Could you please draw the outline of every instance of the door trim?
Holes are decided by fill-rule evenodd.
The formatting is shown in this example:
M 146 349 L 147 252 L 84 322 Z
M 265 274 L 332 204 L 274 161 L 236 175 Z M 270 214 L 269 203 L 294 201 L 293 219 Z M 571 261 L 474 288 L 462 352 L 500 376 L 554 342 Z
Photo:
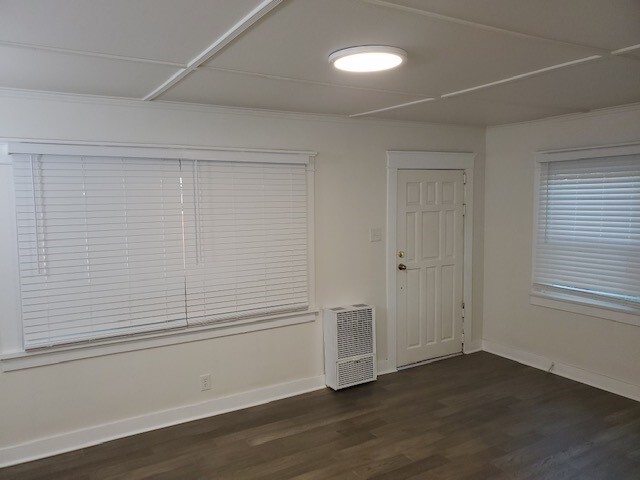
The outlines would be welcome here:
M 465 317 L 463 323 L 465 338 L 463 345 L 463 352 L 467 352 L 467 346 L 471 347 L 472 329 L 472 257 L 473 235 L 473 172 L 475 153 L 459 152 L 395 151 L 387 151 L 387 283 L 387 352 L 386 365 L 379 365 L 379 371 L 386 372 L 397 371 L 397 358 L 396 335 L 397 322 L 396 315 L 397 302 L 396 295 L 396 265 L 397 205 L 397 182 L 398 170 L 408 169 L 421 170 L 463 170 L 466 175 L 465 195 L 466 213 L 464 219 L 463 291 L 463 300 L 465 304 Z

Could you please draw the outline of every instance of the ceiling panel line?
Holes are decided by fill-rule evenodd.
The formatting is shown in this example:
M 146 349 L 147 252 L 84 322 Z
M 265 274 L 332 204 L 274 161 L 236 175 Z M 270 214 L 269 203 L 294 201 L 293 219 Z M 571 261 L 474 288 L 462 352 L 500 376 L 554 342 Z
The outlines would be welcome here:
M 297 83 L 314 85 L 339 88 L 351 89 L 361 91 L 365 91 L 411 96 L 424 97 L 431 96 L 421 92 L 421 93 L 401 91 L 375 88 L 326 82 L 317 81 L 263 73 L 217 67 L 206 65 L 199 67 L 200 70 L 208 70 L 264 78 L 276 80 L 287 81 Z
M 450 23 L 455 23 L 460 25 L 483 30 L 491 31 L 502 34 L 528 39 L 561 45 L 593 50 L 595 52 L 602 54 L 609 54 L 609 49 L 597 46 L 566 41 L 518 31 L 477 22 L 438 13 L 420 8 L 416 8 L 398 4 L 384 0 L 359 0 L 365 3 L 382 7 L 419 15 Z
M 640 50 L 640 44 L 638 44 L 612 51 L 610 55 L 625 57 L 623 58 L 636 61 L 640 61 L 640 57 L 632 55 L 638 50 Z
M 481 85 L 441 95 L 439 98 L 433 98 L 404 103 L 380 109 L 349 115 L 349 117 L 357 117 L 369 115 L 386 111 L 404 108 L 429 101 L 440 100 L 444 100 L 448 98 L 459 96 L 495 86 L 501 85 L 538 75 L 584 63 L 602 59 L 603 57 L 598 55 L 591 56 L 539 69 Z
M 636 44 L 638 45 L 634 45 L 615 50 L 610 53 L 613 55 L 619 55 L 624 54 L 640 49 L 640 44 Z
M 10 41 L 0 40 L 0 46 L 4 46 L 12 48 L 18 48 L 41 51 L 45 51 L 64 54 L 84 56 L 113 60 L 163 65 L 175 67 L 186 67 L 186 65 L 162 60 L 126 56 L 125 56 L 96 52 L 55 47 Z
M 399 109 L 415 105 L 432 101 L 437 100 L 437 98 L 432 97 L 413 101 L 391 106 L 382 108 L 360 113 L 352 114 L 348 116 L 351 118 L 355 118 L 359 117 L 373 114 L 392 110 Z
M 516 75 L 503 79 L 485 84 L 441 95 L 443 99 L 461 95 L 503 84 L 513 82 L 522 79 L 560 69 L 600 59 L 604 57 L 598 55 L 591 56 L 559 64 Z
M 142 99 L 148 101 L 153 100 L 165 92 L 178 83 L 204 63 L 209 60 L 235 40 L 239 36 L 258 22 L 263 17 L 284 1 L 282 0 L 264 0 L 259 4 L 206 49 L 189 62 L 186 67 L 179 71 Z

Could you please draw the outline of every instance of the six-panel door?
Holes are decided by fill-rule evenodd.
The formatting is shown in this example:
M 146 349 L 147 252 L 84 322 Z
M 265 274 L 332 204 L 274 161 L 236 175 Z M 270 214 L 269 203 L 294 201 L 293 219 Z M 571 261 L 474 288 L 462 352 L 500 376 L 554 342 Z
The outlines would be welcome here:
M 462 352 L 463 213 L 464 191 L 463 172 L 459 170 L 399 170 L 398 175 L 397 247 L 396 257 L 397 273 L 397 351 L 398 367 L 456 353 Z

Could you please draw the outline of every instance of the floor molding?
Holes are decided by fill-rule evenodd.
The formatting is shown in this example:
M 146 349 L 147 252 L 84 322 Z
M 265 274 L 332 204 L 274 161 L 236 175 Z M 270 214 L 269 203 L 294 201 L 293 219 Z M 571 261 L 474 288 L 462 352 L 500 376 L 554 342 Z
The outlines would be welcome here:
M 542 370 L 604 390 L 619 395 L 638 401 L 640 401 L 640 385 L 633 384 L 601 374 L 594 372 L 533 353 L 508 346 L 492 342 L 487 340 L 483 340 L 482 345 L 483 350 L 496 355 Z
M 22 463 L 92 446 L 120 438 L 229 412 L 234 411 L 325 388 L 325 375 L 321 375 L 265 387 L 215 399 L 204 402 L 151 413 L 47 437 L 16 445 L 0 448 L 0 468 Z
M 396 369 L 399 371 L 409 369 L 422 366 L 436 362 L 453 358 L 458 357 L 464 355 L 463 351 L 458 353 L 456 353 L 439 357 L 429 359 L 414 363 L 406 365 L 401 366 Z
M 482 351 L 483 350 L 482 345 L 482 341 L 474 341 L 467 343 L 463 344 L 463 353 L 466 354 L 470 354 Z

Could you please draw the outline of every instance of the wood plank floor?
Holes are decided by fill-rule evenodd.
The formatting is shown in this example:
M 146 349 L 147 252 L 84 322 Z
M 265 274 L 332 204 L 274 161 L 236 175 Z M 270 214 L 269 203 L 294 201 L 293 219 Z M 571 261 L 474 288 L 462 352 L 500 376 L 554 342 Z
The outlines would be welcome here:
M 0 479 L 232 479 L 452 479 L 557 479 L 605 480 L 640 479 L 640 403 L 482 352 L 454 358 L 381 377 L 377 382 L 338 392 L 323 390 L 253 408 L 113 441 L 102 445 L 0 470 Z

